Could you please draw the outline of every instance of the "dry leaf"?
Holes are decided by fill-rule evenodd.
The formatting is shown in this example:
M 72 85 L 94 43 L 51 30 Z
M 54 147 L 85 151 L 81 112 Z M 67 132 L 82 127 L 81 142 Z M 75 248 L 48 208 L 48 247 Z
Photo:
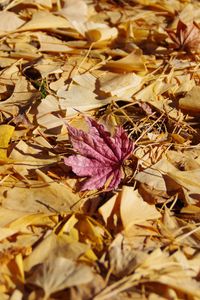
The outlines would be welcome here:
M 186 299 L 199 300 L 199 245 L 200 235 L 199 226 L 200 216 L 199 207 L 200 191 L 199 178 L 200 174 L 199 97 L 199 35 L 200 7 L 198 1 L 180 0 L 91 1 L 76 0 L 0 0 L 0 149 L 0 293 L 0 299 L 7 300 L 69 299 L 74 300 L 92 299 L 97 300 L 145 299 L 149 300 Z M 77 193 L 78 184 L 85 184 L 84 188 L 101 189 Z M 74 172 L 63 163 L 64 156 Z M 116 190 L 123 174 L 122 186 Z M 137 140 L 132 156 L 133 145 L 132 140 Z M 70 124 L 68 133 L 66 123 Z
M 66 53 L 73 50 L 73 49 L 69 47 L 63 42 L 59 39 L 55 37 L 53 37 L 41 32 L 37 33 L 36 32 L 35 37 L 36 35 L 40 44 L 39 52 L 51 52 Z
M 124 230 L 129 230 L 135 224 L 141 224 L 148 220 L 152 220 L 159 219 L 161 215 L 154 205 L 150 205 L 144 201 L 138 192 L 138 190 L 134 190 L 132 187 L 122 186 L 122 191 L 115 195 L 103 205 L 99 208 L 99 212 L 102 216 L 107 225 L 111 219 L 117 216 L 123 226 Z M 116 224 L 118 222 L 115 220 Z
M 86 23 L 86 29 L 85 34 L 87 39 L 91 42 L 99 42 L 108 40 L 112 40 L 116 38 L 118 34 L 118 30 L 116 28 L 112 28 L 104 24 L 99 23 L 95 23 L 89 22 L 91 23 Z
M 52 8 L 52 0 L 14 0 L 10 2 L 6 7 L 7 10 L 11 9 L 20 4 L 24 2 L 27 4 L 35 5 L 39 7 L 37 8 L 44 8 L 42 7 L 48 8 Z
M 148 185 L 157 190 L 165 191 L 166 193 L 167 189 L 166 182 L 164 178 L 163 179 L 163 175 L 168 173 L 171 172 L 171 174 L 172 174 L 178 170 L 166 159 L 164 158 L 157 163 L 148 168 L 143 171 L 138 173 L 135 177 L 135 179 L 139 181 Z M 172 186 L 168 188 L 174 188 L 176 187 Z
M 200 93 L 200 87 L 198 86 L 196 86 L 192 88 L 191 91 L 188 92 L 185 97 L 181 98 L 180 97 L 179 103 L 179 107 L 184 110 L 185 110 L 189 113 L 191 113 L 198 114 L 198 113 L 200 110 L 200 105 L 199 101 Z
M 22 186 L 13 188 L 9 187 L 0 187 L 0 199 L 4 208 L 14 209 L 17 208 L 21 211 L 32 212 L 39 212 L 60 211 L 69 211 L 71 207 L 73 207 L 79 201 L 79 196 L 73 193 L 67 185 L 53 181 L 52 179 L 38 170 L 37 172 L 42 180 L 38 182 L 37 180 L 28 182 L 34 186 L 31 188 L 27 187 L 27 184 L 22 184 Z M 57 197 L 59 193 L 59 198 Z
M 38 146 L 33 144 L 32 145 L 28 145 L 28 144 L 21 140 L 21 141 L 17 143 L 11 152 L 10 157 L 13 161 L 15 164 L 15 170 L 19 172 L 22 176 L 27 175 L 30 169 L 37 169 L 51 164 L 57 162 L 57 159 L 55 155 L 51 153 L 45 160 L 41 158 L 40 157 L 45 154 L 44 153 L 45 149 L 38 149 Z
M 52 114 L 54 112 L 59 112 L 61 111 L 58 100 L 55 97 L 51 95 L 47 95 L 44 99 L 42 99 L 37 109 L 38 110 L 37 119 L 38 124 L 45 128 L 50 129 L 57 127 L 61 127 L 63 126 L 63 122 L 62 119 L 59 118 Z
M 45 11 L 39 11 L 34 13 L 31 20 L 24 25 L 18 30 L 23 31 L 42 29 L 63 28 L 68 28 L 70 27 L 70 23 L 65 19 L 59 16 L 56 16 L 49 12 Z
M 106 63 L 105 67 L 109 69 L 118 73 L 129 72 L 141 72 L 143 75 L 146 71 L 146 67 L 145 66 L 144 59 L 140 51 L 133 51 L 125 57 L 115 61 L 110 61 Z
M 177 27 L 176 32 L 175 32 L 171 30 L 167 30 L 169 36 L 174 43 L 173 47 L 179 49 L 183 49 L 187 51 L 197 51 L 197 53 L 200 49 L 199 47 L 200 39 L 200 29 L 197 23 L 194 22 L 187 25 L 180 20 L 179 21 Z
M 44 238 L 35 248 L 29 256 L 25 258 L 24 263 L 24 267 L 25 271 L 28 271 L 35 266 L 43 263 L 47 260 L 49 256 L 53 255 L 60 256 L 70 259 L 76 260 L 80 257 L 89 254 L 90 249 L 89 245 L 82 243 L 78 241 L 79 237 L 76 229 L 77 235 L 76 237 L 74 225 L 79 221 L 73 215 L 64 225 L 60 233 L 57 235 L 53 232 Z M 69 226 L 72 218 L 75 219 L 76 223 L 71 225 L 72 228 L 67 229 L 67 226 Z
M 90 282 L 93 278 L 93 274 L 92 270 L 88 266 L 81 264 L 77 264 L 71 260 L 63 257 L 52 257 L 50 256 L 44 264 L 38 267 L 35 272 L 32 276 L 28 281 L 33 284 L 37 285 L 43 289 L 45 293 L 45 299 L 48 299 L 50 295 L 61 290 L 68 288 L 72 286 L 76 286 Z
M 127 228 L 134 224 L 140 224 L 146 221 L 147 220 L 155 220 L 160 219 L 161 215 L 155 207 L 154 205 L 150 205 L 144 201 L 140 195 L 137 190 L 133 190 L 133 188 L 125 186 L 124 186 L 120 195 L 119 194 L 120 200 L 120 212 L 122 223 L 125 229 L 126 228 Z
M 64 6 L 58 13 L 63 16 L 71 22 L 74 26 L 76 29 L 76 23 L 82 23 L 87 20 L 88 12 L 88 7 L 86 2 L 82 0 L 65 0 L 64 5 Z
M 38 94 L 38 91 L 34 88 L 30 82 L 29 82 L 23 77 L 19 79 L 19 76 L 18 79 L 15 85 L 12 95 L 2 103 L 1 101 L 0 106 L 1 108 L 3 104 L 3 106 L 5 111 L 9 112 L 7 113 L 12 113 L 15 117 L 19 111 L 19 106 L 26 106 L 28 102 L 35 98 Z M 11 78 L 12 80 L 12 75 Z
M 18 17 L 18 15 L 13 12 L 7 11 L 1 11 L 0 14 L 0 34 L 7 32 L 13 31 L 20 27 L 21 26 L 25 23 L 22 19 Z
M 102 99 L 104 100 L 97 99 L 97 95 L 93 92 L 93 89 L 91 89 L 91 84 L 89 89 L 87 86 L 75 85 L 74 83 L 70 88 L 70 89 L 66 91 L 66 87 L 65 86 L 59 89 L 57 93 L 59 100 L 60 105 L 63 110 L 67 110 L 67 116 L 72 116 L 76 114 L 78 113 L 76 112 L 84 112 L 93 109 L 102 107 L 111 102 L 111 100 L 109 99 Z
M 65 164 L 72 167 L 73 172 L 82 177 L 88 176 L 90 178 L 82 185 L 81 190 L 89 190 L 101 188 L 108 183 L 107 189 L 113 189 L 117 188 L 120 182 L 122 174 L 121 173 L 121 168 L 124 161 L 130 156 L 134 146 L 132 141 L 128 139 L 128 137 L 122 127 L 118 127 L 113 137 L 111 139 L 109 132 L 105 131 L 103 125 L 98 124 L 94 119 L 86 118 L 89 126 L 89 133 L 86 133 L 81 130 L 78 130 L 68 125 L 69 135 L 74 149 L 80 153 L 77 155 L 73 155 L 68 158 L 65 158 Z
M 116 96 L 120 98 L 126 99 L 130 99 L 132 95 L 140 89 L 142 85 L 142 77 L 139 76 L 132 73 L 125 74 L 121 75 L 114 73 L 110 73 L 110 72 L 100 77 L 99 81 L 100 83 L 100 88 L 103 92 L 108 93 L 112 96 Z
M 15 129 L 13 126 L 9 125 L 0 125 L 0 159 L 6 159 L 7 157 L 7 149 L 11 138 Z

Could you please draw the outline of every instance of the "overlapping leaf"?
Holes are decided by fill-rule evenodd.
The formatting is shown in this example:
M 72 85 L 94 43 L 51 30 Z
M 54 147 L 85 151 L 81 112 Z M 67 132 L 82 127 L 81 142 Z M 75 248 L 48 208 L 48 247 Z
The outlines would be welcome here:
M 91 190 L 100 188 L 107 184 L 107 189 L 114 189 L 118 187 L 122 176 L 122 172 L 121 168 L 124 161 L 130 156 L 133 149 L 133 142 L 128 137 L 126 133 L 122 127 L 118 127 L 113 137 L 105 130 L 103 125 L 98 124 L 94 119 L 86 118 L 89 126 L 89 133 L 77 129 L 70 126 L 68 126 L 69 135 L 74 149 L 80 153 L 66 158 L 65 159 L 65 164 L 72 167 L 73 172 L 82 177 L 90 177 L 82 186 L 81 190 Z
M 99 0 L 0 0 L 0 121 L 0 300 L 67 299 L 71 300 L 142 299 L 150 300 L 185 299 L 196 300 L 200 298 L 199 290 L 200 258 L 199 248 L 200 192 L 199 178 L 200 174 L 199 94 L 200 6 L 198 0 L 141 0 L 129 1 Z M 103 189 L 82 194 L 73 192 L 78 180 L 82 183 L 82 190 Z M 77 112 L 99 117 L 107 126 L 107 130 L 99 122 L 88 118 L 86 123 L 83 116 Z M 136 141 L 137 147 L 130 156 L 134 146 L 122 127 L 123 125 Z M 62 155 L 69 157 L 64 160 L 69 167 L 63 168 Z M 70 126 L 64 126 L 62 118 L 70 120 Z M 73 155 L 68 143 L 69 136 L 74 149 Z M 67 173 L 72 168 L 75 174 Z
M 169 36 L 174 43 L 174 48 L 179 49 L 183 49 L 187 51 L 191 51 L 192 50 L 196 51 L 200 51 L 200 29 L 197 23 L 195 22 L 188 24 L 183 23 L 180 19 L 177 26 L 176 32 L 169 30 L 167 31 Z

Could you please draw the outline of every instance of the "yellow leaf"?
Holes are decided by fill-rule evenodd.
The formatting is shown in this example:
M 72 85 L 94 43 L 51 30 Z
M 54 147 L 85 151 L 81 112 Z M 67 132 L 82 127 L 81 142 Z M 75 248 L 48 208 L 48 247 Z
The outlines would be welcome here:
M 79 111 L 83 112 L 88 110 L 101 107 L 111 102 L 110 98 L 104 99 L 96 99 L 96 95 L 93 91 L 93 85 L 91 85 L 90 89 L 88 86 L 86 87 L 80 85 L 72 84 L 69 90 L 67 90 L 59 89 L 57 94 L 59 98 L 59 103 L 62 110 L 67 110 L 67 115 L 70 116 L 76 114 L 78 110 Z
M 24 263 L 24 270 L 27 271 L 28 271 L 34 266 L 41 263 L 47 259 L 50 253 L 55 246 L 56 242 L 56 235 L 54 234 L 50 234 L 42 240 L 37 246 L 34 250 L 29 256 L 25 258 Z
M 70 236 L 71 240 L 78 241 L 79 237 L 79 235 L 77 229 L 74 228 L 75 224 L 79 221 L 78 220 L 74 214 L 72 214 L 72 215 L 62 227 L 63 220 L 61 223 L 58 223 L 57 227 L 59 230 L 59 232 L 57 233 L 60 237 L 63 233 L 65 234 L 69 234 L 69 238 Z
M 115 61 L 113 60 L 109 61 L 105 66 L 107 68 L 113 71 L 118 73 L 129 72 L 139 72 L 146 73 L 146 67 L 144 62 L 144 58 L 142 55 L 140 51 L 136 50 L 127 55 L 127 56 Z
M 85 1 L 83 0 L 65 0 L 63 4 L 64 4 L 63 8 L 57 13 L 64 17 L 72 23 L 75 27 L 75 28 L 81 25 L 83 26 L 83 22 L 87 20 L 88 11 L 88 7 Z
M 0 125 L 0 159 L 6 159 L 7 157 L 7 151 L 8 145 L 13 133 L 15 128 L 13 126 L 9 125 Z
M 24 21 L 18 17 L 18 15 L 12 12 L 8 11 L 1 11 L 0 14 L 0 32 L 2 33 L 16 30 L 19 27 L 24 24 Z
M 125 98 L 129 98 L 136 92 L 140 89 L 143 83 L 142 81 L 142 77 L 137 75 L 133 73 L 121 74 L 117 74 L 109 72 L 101 77 L 99 81 L 100 83 L 100 88 L 103 92 L 108 93 L 112 96 L 115 96 Z
M 17 234 L 17 230 L 16 229 L 8 228 L 0 228 L 0 241 L 1 241 L 15 234 L 16 232 Z
M 23 260 L 22 255 L 20 252 L 15 258 L 16 269 L 17 273 L 15 276 L 17 275 L 18 279 L 22 282 L 24 282 L 24 273 Z
M 79 264 L 70 259 L 59 256 L 53 256 L 53 255 L 48 257 L 48 258 L 43 264 L 39 265 L 33 274 L 28 280 L 31 283 L 40 287 L 44 290 L 45 297 L 42 299 L 50 299 L 49 296 L 54 293 L 65 289 L 74 286 L 82 285 L 92 281 L 94 274 L 89 266 L 83 264 Z
M 187 93 L 185 97 L 181 98 L 180 97 L 179 104 L 179 108 L 183 110 L 189 112 L 187 113 L 192 113 L 199 114 L 200 108 L 199 97 L 200 91 L 200 87 L 198 86 L 194 86 L 191 91 Z
M 45 29 L 64 28 L 69 28 L 70 26 L 69 22 L 65 19 L 59 16 L 56 16 L 52 14 L 50 12 L 40 11 L 39 11 L 34 13 L 32 19 L 19 29 L 19 31 L 35 30 L 40 29 Z
M 85 253 L 84 256 L 81 257 L 83 262 L 84 260 L 89 259 L 89 261 L 96 261 L 98 259 L 96 255 L 95 254 L 92 249 L 88 249 Z
M 135 190 L 131 187 L 127 186 L 123 186 L 122 191 L 115 195 L 101 207 L 99 208 L 99 212 L 102 216 L 105 222 L 111 226 L 111 219 L 113 223 L 117 225 L 119 219 L 121 219 L 122 224 L 125 229 L 135 224 L 139 224 L 143 223 L 148 220 L 153 220 L 157 219 L 161 217 L 161 215 L 155 207 L 155 205 L 151 205 L 144 201 L 138 192 L 138 190 Z M 115 218 L 116 220 L 114 220 L 114 216 Z
M 16 255 L 14 259 L 11 259 L 8 265 L 9 273 L 10 271 L 11 277 L 8 279 L 11 279 L 13 282 L 22 283 L 24 282 L 24 274 L 23 261 L 22 254 L 20 253 Z
M 86 33 L 86 37 L 92 42 L 101 41 L 113 39 L 117 37 L 118 32 L 116 28 L 111 28 L 107 26 L 102 27 L 104 28 L 95 28 L 87 31 Z
M 123 223 L 124 228 L 126 228 L 131 225 L 141 223 L 147 220 L 153 220 L 157 219 L 161 217 L 161 215 L 155 207 L 155 205 L 151 205 L 145 202 L 142 198 L 138 192 L 138 190 L 134 190 L 132 187 L 124 186 L 120 195 L 121 199 L 120 211 L 122 223 Z
M 112 214 L 115 207 L 117 196 L 117 194 L 116 194 L 103 205 L 99 208 L 98 212 L 102 215 L 103 219 L 106 224 L 108 223 L 108 220 L 111 215 Z
M 39 51 L 44 52 L 64 52 L 62 53 L 68 52 L 72 50 L 72 48 L 68 47 L 65 43 L 55 37 L 53 37 L 41 32 L 38 32 L 34 35 L 36 35 L 40 44 L 40 46 Z
M 35 226 L 45 226 L 54 227 L 55 224 L 57 220 L 56 220 L 53 219 L 54 215 L 53 213 L 46 214 L 44 213 L 40 213 L 30 214 L 26 213 L 28 214 L 11 222 L 8 226 L 10 228 L 15 230 L 19 230 L 22 233 L 28 233 L 31 231 L 30 227 Z M 55 214 L 56 219 L 57 219 L 57 216 Z

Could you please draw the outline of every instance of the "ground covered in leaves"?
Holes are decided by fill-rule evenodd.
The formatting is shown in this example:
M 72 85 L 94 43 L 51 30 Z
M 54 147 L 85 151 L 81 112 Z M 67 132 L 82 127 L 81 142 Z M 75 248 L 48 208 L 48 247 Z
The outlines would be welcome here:
M 200 68 L 200 4 L 198 0 L 99 0 L 1 0 L 0 23 L 0 225 L 0 300 L 45 300 L 49 299 L 96 300 L 146 299 L 150 300 L 179 299 L 195 300 L 200 299 L 200 147 Z

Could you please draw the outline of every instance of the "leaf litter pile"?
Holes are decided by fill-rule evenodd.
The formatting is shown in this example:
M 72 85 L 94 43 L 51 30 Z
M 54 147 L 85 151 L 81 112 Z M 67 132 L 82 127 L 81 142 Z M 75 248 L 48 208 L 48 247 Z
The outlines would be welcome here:
M 0 240 L 0 300 L 25 300 L 70 299 L 74 300 L 139 299 L 159 300 L 170 299 L 200 300 L 200 118 L 200 2 L 196 0 L 117 0 L 1 0 L 0 23 Z

